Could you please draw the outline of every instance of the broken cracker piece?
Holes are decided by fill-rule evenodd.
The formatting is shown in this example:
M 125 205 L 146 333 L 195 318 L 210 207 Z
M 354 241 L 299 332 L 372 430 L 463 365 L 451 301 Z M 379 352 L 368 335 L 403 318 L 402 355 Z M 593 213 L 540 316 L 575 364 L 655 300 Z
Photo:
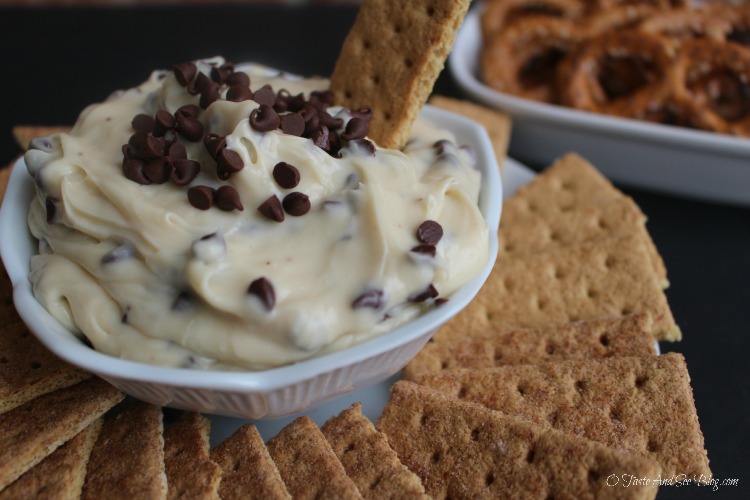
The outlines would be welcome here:
M 377 431 L 372 424 L 361 412 L 361 404 L 357 403 L 327 421 L 321 429 L 349 476 L 355 483 L 363 497 L 367 499 L 397 499 L 428 498 L 419 478 L 405 467 L 400 461 L 396 453 L 389 445 L 385 435 Z
M 679 475 L 711 477 L 703 436 L 699 424 L 686 364 L 682 354 L 671 353 L 662 356 L 622 357 L 599 360 L 580 360 L 532 365 L 507 366 L 480 370 L 459 370 L 420 377 L 417 382 L 452 397 L 481 404 L 491 409 L 529 420 L 537 424 L 588 438 L 614 448 L 620 448 L 658 461 L 665 477 Z
M 82 495 L 82 499 L 121 498 L 167 498 L 167 481 L 165 473 L 163 427 L 162 412 L 160 407 L 140 402 L 136 402 L 127 405 L 116 414 L 105 419 L 102 430 L 92 450 Z
M 607 485 L 611 475 L 656 479 L 660 472 L 658 464 L 650 459 L 626 453 L 583 438 L 540 426 L 478 405 L 449 398 L 427 388 L 407 381 L 400 381 L 393 386 L 391 398 L 378 422 L 378 429 L 386 434 L 390 445 L 396 450 L 401 461 L 421 478 L 427 493 L 436 498 L 655 498 L 658 484 L 652 480 L 646 486 L 632 485 L 626 488 Z
M 464 116 L 478 123 L 485 128 L 491 141 L 498 165 L 502 171 L 503 163 L 507 153 L 511 129 L 511 120 L 510 116 L 500 111 L 488 108 L 469 101 L 462 100 L 436 95 L 430 98 L 429 103 L 435 106 Z
M 521 188 L 504 203 L 500 231 L 501 254 L 534 251 L 538 251 L 545 241 L 550 245 L 577 243 L 590 240 L 602 235 L 615 236 L 626 233 L 635 234 L 644 241 L 655 271 L 663 289 L 668 286 L 666 267 L 645 227 L 646 217 L 632 200 L 621 192 L 592 165 L 577 154 L 570 153 L 561 157 L 529 183 Z
M 56 390 L 71 386 L 91 377 L 90 374 L 63 361 L 47 349 L 28 329 L 25 324 L 17 320 L 0 325 L 0 387 L 0 415 L 38 397 Z M 13 309 L 12 305 L 1 304 L 0 308 Z M 9 281 L 3 280 L 0 286 L 9 286 Z
M 380 147 L 400 149 L 409 137 L 412 125 L 427 99 L 451 49 L 457 31 L 469 7 L 470 0 L 417 0 L 409 2 L 394 0 L 363 0 L 354 24 L 344 43 L 331 78 L 331 86 L 335 104 L 353 109 L 368 106 L 374 110 L 368 134 Z
M 448 335 L 472 336 L 501 333 L 520 328 L 531 328 L 608 316 L 648 313 L 653 321 L 652 334 L 657 340 L 680 341 L 681 335 L 653 268 L 643 241 L 635 235 L 584 243 L 533 254 L 508 256 L 498 259 L 486 283 L 471 303 L 437 332 L 434 337 L 438 342 Z
M 101 418 L 94 421 L 69 441 L 58 448 L 46 458 L 28 471 L 5 489 L 0 491 L 0 500 L 40 498 L 54 498 L 60 500 L 74 500 L 80 497 L 85 478 L 86 468 L 92 447 L 101 429 L 102 422 Z
M 404 368 L 404 379 L 416 380 L 419 376 L 462 368 L 480 369 L 506 365 L 532 364 L 573 359 L 596 359 L 614 356 L 639 356 L 656 354 L 652 332 L 652 321 L 648 313 L 623 316 L 606 317 L 529 329 L 516 329 L 495 334 L 485 334 L 480 331 L 478 335 L 464 336 L 459 332 L 445 332 L 431 342 L 427 343 L 414 359 Z M 445 328 L 452 328 L 449 323 Z
M 347 475 L 343 466 L 320 430 L 309 417 L 304 415 L 285 427 L 267 443 L 269 453 L 273 459 L 290 494 L 296 499 L 334 498 L 347 499 L 361 499 L 362 497 L 353 481 Z
M 219 487 L 220 497 L 225 500 L 238 499 L 256 499 L 260 500 L 271 499 L 291 499 L 277 468 L 270 456 L 262 439 L 254 425 L 246 424 L 211 451 L 211 458 L 222 468 L 222 475 Z
M 7 486 L 52 453 L 57 448 L 72 438 L 124 398 L 122 393 L 106 382 L 98 378 L 92 378 L 73 386 L 52 392 L 28 402 L 0 416 L 0 489 Z
M 164 456 L 165 468 L 168 486 L 168 498 L 173 499 L 192 498 L 219 499 L 218 489 L 221 478 L 221 469 L 209 456 L 210 421 L 198 413 L 192 412 L 185 415 L 165 430 L 164 435 Z

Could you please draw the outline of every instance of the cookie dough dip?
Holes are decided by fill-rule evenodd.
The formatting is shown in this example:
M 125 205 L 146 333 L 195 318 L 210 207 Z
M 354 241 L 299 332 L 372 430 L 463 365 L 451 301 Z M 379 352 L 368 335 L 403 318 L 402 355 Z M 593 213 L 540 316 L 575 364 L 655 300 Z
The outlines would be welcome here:
M 39 240 L 39 254 L 32 258 L 30 276 L 36 298 L 57 319 L 100 351 L 124 359 L 174 367 L 258 370 L 288 364 L 355 344 L 390 330 L 450 298 L 451 293 L 478 274 L 489 258 L 488 228 L 477 206 L 481 178 L 469 149 L 457 145 L 449 133 L 419 120 L 404 150 L 382 149 L 367 137 L 372 109 L 349 110 L 332 105 L 326 79 L 299 79 L 255 65 L 236 66 L 219 58 L 175 65 L 172 71 L 155 71 L 145 83 L 85 109 L 70 133 L 35 139 L 24 159 L 37 188 L 27 217 L 32 234 Z

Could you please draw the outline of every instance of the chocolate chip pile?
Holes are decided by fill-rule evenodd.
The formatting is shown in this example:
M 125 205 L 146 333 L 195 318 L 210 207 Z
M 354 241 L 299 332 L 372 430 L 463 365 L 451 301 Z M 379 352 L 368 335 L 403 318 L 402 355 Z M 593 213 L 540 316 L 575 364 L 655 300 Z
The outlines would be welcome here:
M 123 174 L 129 179 L 142 185 L 161 184 L 171 181 L 176 186 L 186 186 L 193 182 L 201 170 L 201 165 L 197 160 L 189 158 L 182 140 L 189 142 L 203 141 L 206 151 L 215 162 L 217 179 L 226 180 L 245 166 L 239 153 L 227 148 L 226 138 L 214 133 L 206 132 L 199 118 L 202 111 L 221 98 L 222 89 L 226 89 L 225 99 L 234 102 L 252 100 L 260 105 L 248 115 L 250 127 L 259 132 L 268 132 L 279 129 L 285 134 L 310 139 L 315 145 L 337 158 L 341 149 L 351 144 L 367 155 L 375 155 L 375 145 L 366 139 L 373 110 L 366 107 L 350 111 L 351 116 L 345 127 L 343 118 L 334 117 L 326 111 L 332 104 L 332 94 L 328 91 L 313 91 L 307 99 L 302 93 L 293 96 L 284 88 L 275 93 L 271 85 L 265 85 L 253 92 L 250 88 L 250 78 L 246 73 L 236 72 L 234 63 L 229 62 L 211 67 L 210 76 L 198 70 L 194 61 L 173 65 L 174 76 L 190 95 L 199 95 L 199 106 L 192 104 L 181 107 L 173 114 L 161 108 L 154 116 L 139 114 L 131 121 L 134 133 L 123 147 Z M 189 187 L 187 194 L 188 200 L 193 207 L 205 211 L 214 206 L 224 211 L 244 210 L 239 194 L 233 186 L 225 185 L 218 188 L 202 185 Z M 257 209 L 265 218 L 281 223 L 287 214 L 300 217 L 311 209 L 308 195 L 294 191 L 280 200 L 275 194 L 263 202 Z M 293 189 L 299 182 L 299 171 L 292 165 L 281 161 L 273 170 L 274 179 L 283 189 Z

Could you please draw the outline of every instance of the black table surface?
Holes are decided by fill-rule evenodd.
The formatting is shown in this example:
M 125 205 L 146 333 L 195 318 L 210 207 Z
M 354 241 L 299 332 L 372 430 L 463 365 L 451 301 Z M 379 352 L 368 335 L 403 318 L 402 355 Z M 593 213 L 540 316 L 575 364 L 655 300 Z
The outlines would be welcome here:
M 9 135 L 14 124 L 45 125 L 72 124 L 85 105 L 103 100 L 111 91 L 140 84 L 153 68 L 168 68 L 175 62 L 219 55 L 235 61 L 255 61 L 304 75 L 330 75 L 341 45 L 357 13 L 354 7 L 221 6 L 137 8 L 18 9 L 0 8 L 0 165 L 6 165 L 21 152 Z M 680 344 L 662 344 L 662 350 L 682 352 L 688 363 L 697 409 L 715 479 L 739 479 L 739 486 L 661 488 L 659 498 L 750 498 L 750 314 L 750 209 L 699 202 L 619 186 L 632 196 L 649 218 L 648 228 L 666 263 L 671 284 L 666 294 L 685 338 Z M 462 96 L 447 70 L 442 73 L 434 90 L 445 95 Z

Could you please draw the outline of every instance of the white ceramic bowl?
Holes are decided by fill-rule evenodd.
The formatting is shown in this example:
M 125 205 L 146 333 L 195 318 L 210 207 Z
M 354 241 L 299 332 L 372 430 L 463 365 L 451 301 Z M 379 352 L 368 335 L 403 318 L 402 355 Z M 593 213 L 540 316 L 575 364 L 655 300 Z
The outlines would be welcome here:
M 458 34 L 448 65 L 459 86 L 474 99 L 506 112 L 513 117 L 513 132 L 508 154 L 530 165 L 547 165 L 566 152 L 574 151 L 584 156 L 612 179 L 629 185 L 708 200 L 750 205 L 750 140 L 736 137 L 590 113 L 515 97 L 495 90 L 485 85 L 480 78 L 479 57 L 482 44 L 480 17 L 483 5 L 479 5 L 468 14 Z
M 30 257 L 36 253 L 36 243 L 28 230 L 26 218 L 34 187 L 22 159 L 15 166 L 0 213 L 0 253 L 13 284 L 15 305 L 21 317 L 36 336 L 58 356 L 107 380 L 127 394 L 154 404 L 223 415 L 257 419 L 290 415 L 329 399 L 379 382 L 394 374 L 413 358 L 437 328 L 465 307 L 478 292 L 492 269 L 497 253 L 497 233 L 502 202 L 502 187 L 496 160 L 488 137 L 482 127 L 460 116 L 427 106 L 421 115 L 454 133 L 459 144 L 471 145 L 477 154 L 477 165 L 483 176 L 479 205 L 489 227 L 490 241 L 490 258 L 479 275 L 455 292 L 447 303 L 390 332 L 349 348 L 288 366 L 257 372 L 209 371 L 159 367 L 120 359 L 95 351 L 88 347 L 50 315 L 34 298 L 28 278 Z

